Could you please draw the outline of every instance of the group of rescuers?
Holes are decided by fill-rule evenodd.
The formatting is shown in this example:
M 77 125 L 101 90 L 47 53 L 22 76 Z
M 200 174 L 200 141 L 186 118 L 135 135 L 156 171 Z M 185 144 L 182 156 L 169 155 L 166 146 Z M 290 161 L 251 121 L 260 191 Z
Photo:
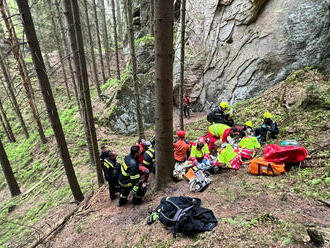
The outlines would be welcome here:
M 265 143 L 268 132 L 271 138 L 275 138 L 279 131 L 276 123 L 272 120 L 272 116 L 269 112 L 265 112 L 262 126 L 253 130 L 251 121 L 247 121 L 243 127 L 234 127 L 233 113 L 232 109 L 227 102 L 221 102 L 219 106 L 211 111 L 207 116 L 207 119 L 211 124 L 208 129 L 207 135 L 199 137 L 195 143 L 185 141 L 185 131 L 181 130 L 177 131 L 178 139 L 174 141 L 174 156 L 176 163 L 182 163 L 189 159 L 195 168 L 210 163 L 217 167 L 238 169 L 244 159 L 251 159 L 260 147 L 260 143 Z M 110 199 L 114 201 L 117 192 L 120 192 L 119 206 L 125 205 L 128 201 L 128 197 L 131 192 L 133 197 L 132 202 L 135 205 L 142 203 L 142 199 L 147 190 L 149 172 L 155 173 L 155 141 L 150 142 L 140 138 L 135 145 L 131 147 L 130 154 L 124 157 L 122 164 L 117 162 L 117 153 L 109 150 L 104 146 L 101 147 L 100 158 L 105 178 L 109 185 Z M 238 136 L 240 140 L 238 145 L 233 137 Z M 215 160 L 211 161 L 210 154 L 216 155 Z

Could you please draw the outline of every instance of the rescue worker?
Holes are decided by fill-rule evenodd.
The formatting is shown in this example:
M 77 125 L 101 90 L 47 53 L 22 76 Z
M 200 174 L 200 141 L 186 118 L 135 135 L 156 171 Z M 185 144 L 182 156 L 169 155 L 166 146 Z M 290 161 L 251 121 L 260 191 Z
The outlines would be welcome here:
M 108 150 L 106 146 L 102 146 L 101 149 L 101 153 L 100 151 L 99 155 L 101 162 L 102 165 L 104 161 L 104 159 L 109 157 L 111 153 L 110 150 Z
M 121 165 L 117 162 L 117 155 L 119 155 L 115 152 L 111 152 L 109 156 L 110 157 L 105 158 L 103 164 L 102 162 L 102 167 L 106 181 L 108 181 L 110 198 L 113 201 L 116 197 L 115 193 L 119 191 L 119 186 L 118 181 L 119 173 Z
M 150 173 L 149 169 L 143 165 L 144 155 L 145 152 L 147 147 L 147 143 L 145 139 L 139 137 L 137 145 L 139 146 L 140 150 L 140 155 L 138 159 L 139 165 L 139 169 L 140 173 L 142 176 L 142 182 L 147 183 L 149 177 L 149 173 Z
M 252 125 L 252 121 L 247 121 L 244 126 L 240 132 L 240 137 L 242 138 L 246 136 L 254 136 L 253 126 Z
M 234 148 L 230 144 L 221 142 L 220 140 L 221 147 L 218 152 L 217 159 L 217 163 L 216 161 L 215 166 L 223 168 L 232 168 L 236 170 L 238 170 L 242 163 L 242 161 L 239 155 L 235 152 Z M 218 140 L 217 143 L 219 142 Z
M 220 124 L 216 123 L 211 125 L 208 130 L 209 146 L 209 150 L 212 150 L 214 146 L 214 142 L 219 139 L 223 142 L 227 142 L 232 143 L 235 141 L 229 136 L 233 134 L 233 132 L 237 131 L 235 127 L 229 127 L 228 125 L 224 124 Z
M 142 183 L 139 171 L 139 167 L 138 160 L 141 152 L 139 146 L 136 145 L 131 147 L 130 154 L 125 157 L 123 161 L 119 175 L 120 195 L 119 206 L 122 206 L 126 204 L 128 200 L 127 200 L 130 193 L 132 190 L 133 198 L 133 204 L 142 204 L 142 199 L 146 192 L 146 184 Z
M 240 154 L 242 158 L 242 160 L 246 160 L 251 159 L 255 156 L 256 153 L 261 147 L 257 139 L 254 135 L 252 125 L 252 121 L 247 121 L 243 129 L 240 134 L 241 135 L 245 134 L 244 135 L 244 136 L 239 143 L 239 146 Z
M 148 170 L 153 172 L 155 175 L 155 147 L 153 144 L 152 146 L 148 148 L 144 154 L 143 166 L 147 168 Z
M 184 98 L 184 104 L 183 109 L 185 117 L 186 118 L 188 118 L 189 120 L 190 116 L 190 112 L 191 98 L 189 95 L 185 95 Z
M 229 108 L 229 106 L 227 102 L 221 102 L 219 106 L 211 111 L 207 116 L 207 119 L 211 124 L 216 123 L 220 123 L 225 124 L 229 126 L 234 126 L 234 121 L 232 117 L 232 108 Z
M 264 115 L 264 119 L 263 123 L 261 127 L 256 129 L 255 132 L 257 137 L 260 142 L 261 143 L 262 143 L 266 142 L 267 136 L 267 132 L 270 132 L 270 137 L 274 140 L 279 133 L 279 130 L 276 122 L 273 122 L 271 118 L 272 118 L 272 114 L 268 112 L 265 112 Z
M 210 156 L 210 152 L 207 144 L 205 141 L 204 137 L 199 137 L 196 143 L 196 145 L 193 145 L 191 149 L 190 160 L 194 162 L 194 164 L 198 166 L 201 163 L 207 164 L 205 163 L 210 159 L 209 154 Z
M 186 161 L 187 156 L 187 152 L 190 151 L 190 147 L 189 143 L 185 141 L 185 131 L 181 130 L 179 130 L 178 132 L 177 130 L 178 141 L 173 144 L 174 148 L 174 157 L 176 162 L 181 163 L 185 161 Z

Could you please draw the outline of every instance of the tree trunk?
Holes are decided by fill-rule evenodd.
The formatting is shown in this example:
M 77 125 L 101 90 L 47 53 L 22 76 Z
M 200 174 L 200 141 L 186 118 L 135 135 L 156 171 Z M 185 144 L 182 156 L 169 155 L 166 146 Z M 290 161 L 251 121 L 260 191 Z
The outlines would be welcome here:
M 96 167 L 97 177 L 99 186 L 101 186 L 104 182 L 100 159 L 99 159 L 97 139 L 96 134 L 93 116 L 90 94 L 88 79 L 84 49 L 83 40 L 80 22 L 79 10 L 77 0 L 64 0 L 64 4 L 68 25 L 70 26 L 74 25 L 74 29 L 70 31 L 75 33 L 70 36 L 72 49 L 73 51 L 77 51 L 75 58 L 76 70 L 81 80 L 78 82 L 80 94 L 80 96 L 84 102 L 85 111 L 84 112 L 87 125 L 85 127 L 91 136 L 92 144 L 92 150 Z
M 0 50 L 0 66 L 2 70 L 5 80 L 7 84 L 7 89 L 12 101 L 14 110 L 20 123 L 21 127 L 26 138 L 27 139 L 29 138 L 29 134 L 26 126 L 16 98 L 11 82 L 11 80 L 8 73 L 4 63 L 3 57 Z
M 104 0 L 100 0 L 101 8 L 102 19 L 103 29 L 103 45 L 105 49 L 105 54 L 108 70 L 109 79 L 111 77 L 110 64 L 110 50 L 108 38 L 107 21 L 106 23 L 105 7 Z
M 8 138 L 10 142 L 16 142 L 16 140 L 14 134 L 13 134 L 11 126 L 9 122 L 5 111 L 2 104 L 2 102 L 0 99 L 0 115 L 2 115 L 2 116 L 1 120 L 2 119 L 5 126 L 5 132 L 8 133 Z
M 72 60 L 72 55 L 70 55 L 70 50 L 68 46 L 67 39 L 66 31 L 64 26 L 61 13 L 62 13 L 59 6 L 60 3 L 56 3 L 58 2 L 55 3 L 58 15 L 58 19 L 60 26 L 63 42 L 65 48 L 66 56 L 68 56 L 68 60 L 69 68 L 71 74 L 71 78 L 72 84 L 74 88 L 74 91 L 76 99 L 78 105 L 79 111 L 81 111 L 81 107 L 80 105 L 77 87 L 74 70 L 73 71 Z
M 69 100 L 71 100 L 71 97 L 68 85 L 67 73 L 66 72 L 65 65 L 63 57 L 64 57 L 63 55 L 61 43 L 56 25 L 55 18 L 54 19 L 55 15 L 53 8 L 52 1 L 50 0 L 48 0 L 50 14 L 51 16 L 51 20 L 53 32 L 54 38 L 55 36 L 55 41 L 61 65 L 63 76 L 64 81 L 66 89 L 66 92 Z
M 23 55 L 20 51 L 19 55 L 20 59 L 24 72 L 26 78 L 29 85 L 32 97 L 35 103 L 35 97 L 34 92 L 30 78 L 28 72 L 25 60 L 24 59 Z M 13 35 L 15 40 L 18 40 L 17 36 L 12 19 L 13 18 L 9 18 L 8 20 L 10 25 L 12 28 Z M 4 3 L 5 11 L 6 11 L 8 16 L 11 17 L 10 9 L 9 8 L 6 0 L 4 0 L 3 3 Z M 23 46 L 23 51 L 24 49 L 24 44 Z
M 87 26 L 87 30 L 89 43 L 91 56 L 92 62 L 94 80 L 95 82 L 99 98 L 101 96 L 101 92 L 99 82 L 95 56 L 94 49 L 93 39 L 91 31 L 89 18 L 88 9 L 87 0 L 83 0 L 84 5 L 85 15 Z
M 17 0 L 17 5 L 18 5 L 27 39 L 29 45 L 32 53 L 32 58 L 36 71 L 41 90 L 48 114 L 55 136 L 64 167 L 70 186 L 72 192 L 75 200 L 81 202 L 84 198 L 77 180 L 75 172 L 72 163 L 62 127 L 58 114 L 54 98 L 52 92 L 48 76 L 47 75 L 45 66 L 40 49 L 29 6 L 27 1 Z
M 105 75 L 103 59 L 102 50 L 100 34 L 99 30 L 99 26 L 97 12 L 96 0 L 93 0 L 93 4 L 94 16 L 96 32 L 99 55 L 101 65 L 101 69 L 103 82 L 104 83 L 106 82 L 106 78 Z
M 116 0 L 117 17 L 118 34 L 118 40 L 121 41 L 123 40 L 123 31 L 122 26 L 123 26 L 121 14 L 121 10 L 120 1 L 122 0 Z
M 184 130 L 183 110 L 183 101 L 184 81 L 184 70 L 185 50 L 185 20 L 186 4 L 186 0 L 181 0 L 181 40 L 180 59 L 180 76 L 179 95 L 180 116 L 180 129 L 183 130 Z
M 80 93 L 80 85 L 82 85 L 82 76 L 79 57 L 77 44 L 76 37 L 76 32 L 74 26 L 74 22 L 72 14 L 71 5 L 72 4 L 68 3 L 68 9 L 64 6 L 65 11 L 64 13 L 66 17 L 68 29 L 68 32 L 70 40 L 71 51 L 73 58 L 75 70 L 76 71 L 77 81 L 79 93 L 79 100 L 81 107 L 81 119 L 84 125 L 84 129 L 86 137 L 88 149 L 88 153 L 90 164 L 95 167 L 96 162 L 94 158 L 93 146 L 90 132 L 89 131 L 89 126 L 86 111 L 86 105 L 84 97 L 84 95 Z M 87 0 L 86 3 L 85 7 L 87 7 Z
M 127 26 L 129 37 L 129 42 L 131 59 L 133 75 L 133 80 L 135 96 L 136 107 L 136 111 L 138 126 L 138 133 L 140 138 L 145 138 L 143 122 L 143 118 L 141 112 L 139 89 L 137 73 L 137 68 L 135 50 L 134 34 L 133 25 L 132 1 L 132 0 L 124 0 L 127 1 L 127 11 L 128 21 Z
M 118 44 L 117 27 L 116 17 L 115 8 L 115 4 L 114 0 L 111 0 L 113 21 L 114 34 L 115 48 L 116 59 L 117 73 L 117 79 L 120 80 L 120 64 L 119 57 Z
M 154 35 L 154 0 L 150 0 L 150 33 L 153 37 Z
M 174 56 L 173 45 L 173 1 L 155 0 L 155 52 L 156 82 L 156 119 L 155 123 L 156 141 L 156 165 L 156 189 L 163 189 L 171 179 L 174 166 L 173 137 L 173 93 L 172 89 L 173 85 L 173 60 Z
M 47 140 L 44 133 L 43 128 L 40 121 L 31 92 L 31 89 L 29 85 L 28 80 L 24 72 L 24 70 L 20 57 L 19 45 L 13 34 L 13 31 L 14 27 L 11 27 L 4 7 L 3 0 L 0 0 L 0 10 L 2 14 L 2 17 L 4 21 L 9 34 L 10 41 L 12 46 L 12 52 L 16 61 L 18 67 L 19 73 L 21 77 L 23 85 L 25 89 L 28 100 L 33 116 L 34 119 L 37 125 L 38 132 L 41 139 L 42 143 L 47 143 Z
M 4 174 L 12 197 L 16 196 L 20 194 L 21 194 L 20 189 L 16 180 L 8 159 L 6 152 L 2 143 L 1 138 L 0 139 L 0 161 L 2 168 Z
M 7 138 L 11 143 L 12 141 L 11 140 L 11 136 L 10 136 L 6 126 L 3 119 L 1 113 L 0 115 L 0 122 L 7 137 Z

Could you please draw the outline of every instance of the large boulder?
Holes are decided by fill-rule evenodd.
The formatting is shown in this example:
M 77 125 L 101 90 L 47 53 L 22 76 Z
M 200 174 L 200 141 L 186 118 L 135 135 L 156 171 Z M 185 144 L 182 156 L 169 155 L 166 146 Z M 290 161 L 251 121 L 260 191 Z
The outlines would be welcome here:
M 222 100 L 233 102 L 254 96 L 269 88 L 286 77 L 292 72 L 305 66 L 314 65 L 325 69 L 330 68 L 330 0 L 195 0 L 187 2 L 187 49 L 186 79 L 192 78 L 192 81 L 185 80 L 186 89 L 194 99 L 199 110 L 210 108 Z M 176 88 L 179 82 L 179 49 L 177 49 L 174 70 L 174 87 Z M 179 36 L 176 43 L 179 48 Z

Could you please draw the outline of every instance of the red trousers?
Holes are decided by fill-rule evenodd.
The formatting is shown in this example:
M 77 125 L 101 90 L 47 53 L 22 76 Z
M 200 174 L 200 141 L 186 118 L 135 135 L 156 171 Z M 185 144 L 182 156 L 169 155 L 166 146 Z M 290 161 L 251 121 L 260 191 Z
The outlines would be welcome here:
M 145 183 L 148 181 L 149 175 L 149 169 L 148 169 L 144 166 L 140 164 L 139 166 L 139 170 L 141 177 L 142 182 Z

